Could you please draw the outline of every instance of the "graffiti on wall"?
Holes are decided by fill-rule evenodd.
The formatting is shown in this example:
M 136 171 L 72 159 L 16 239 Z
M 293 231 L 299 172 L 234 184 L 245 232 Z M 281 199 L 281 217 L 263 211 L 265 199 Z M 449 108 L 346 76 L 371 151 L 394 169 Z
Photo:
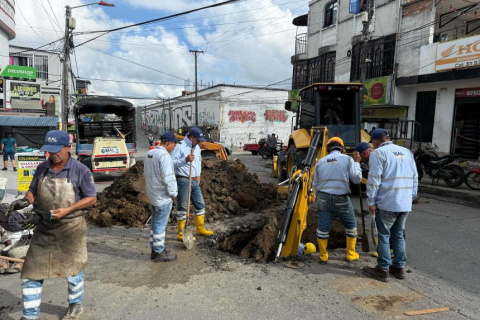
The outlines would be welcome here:
M 256 121 L 256 113 L 252 111 L 231 110 L 228 113 L 229 118 L 229 122 L 239 122 L 243 123 L 247 122 L 251 122 L 255 123 Z
M 160 134 L 171 129 L 177 129 L 186 126 L 192 126 L 194 122 L 194 118 L 192 105 L 185 105 L 183 106 L 179 106 L 172 109 L 164 108 L 152 109 L 142 113 L 142 127 L 147 130 L 156 134 Z M 215 119 L 215 114 L 208 112 L 199 113 L 199 124 L 214 123 Z
M 286 111 L 284 110 L 277 110 L 271 109 L 265 111 L 264 116 L 266 121 L 275 122 L 286 122 L 288 118 L 288 115 Z
M 215 124 L 215 114 L 212 112 L 205 111 L 203 112 L 199 112 L 198 121 L 199 121 L 199 125 L 210 125 Z

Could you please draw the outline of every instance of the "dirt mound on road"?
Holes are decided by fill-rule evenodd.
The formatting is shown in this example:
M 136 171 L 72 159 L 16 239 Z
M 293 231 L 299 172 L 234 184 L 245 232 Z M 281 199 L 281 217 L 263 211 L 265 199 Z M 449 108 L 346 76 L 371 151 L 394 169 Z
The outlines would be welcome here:
M 278 202 L 276 186 L 272 184 L 265 184 L 260 182 L 256 174 L 250 174 L 243 163 L 238 160 L 226 161 L 208 158 L 202 160 L 201 187 L 206 206 L 206 213 L 207 221 L 211 222 L 224 219 L 234 215 L 240 215 L 250 211 L 258 212 L 267 207 Z M 91 222 L 102 227 L 114 225 L 125 225 L 129 227 L 138 227 L 146 223 L 150 215 L 149 204 L 145 189 L 145 181 L 143 175 L 143 162 L 139 161 L 126 173 L 117 179 L 98 196 L 97 204 L 88 212 L 87 219 Z

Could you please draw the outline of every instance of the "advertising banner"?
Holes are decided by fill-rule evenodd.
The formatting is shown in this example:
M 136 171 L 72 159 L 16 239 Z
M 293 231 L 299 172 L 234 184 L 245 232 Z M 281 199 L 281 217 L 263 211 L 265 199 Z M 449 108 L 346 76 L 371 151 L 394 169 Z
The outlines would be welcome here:
M 24 192 L 28 191 L 30 184 L 33 179 L 34 174 L 38 165 L 46 160 L 46 155 L 36 155 L 18 154 L 18 192 Z
M 11 79 L 36 82 L 36 68 L 34 67 L 23 66 L 11 65 L 7 65 L 1 74 L 2 77 Z
M 364 81 L 364 93 L 363 104 L 364 106 L 383 105 L 389 103 L 388 89 L 389 85 L 389 76 L 382 77 L 369 79 Z
M 60 96 L 56 93 L 50 93 L 42 92 L 41 97 L 41 106 L 43 110 L 45 110 L 46 117 L 47 116 L 56 116 L 60 115 Z
M 456 92 L 456 98 L 473 98 L 480 97 L 480 87 L 475 87 L 477 88 L 467 88 L 457 89 Z
M 43 110 L 40 102 L 40 85 L 38 84 L 25 83 L 15 82 L 10 82 L 10 100 L 11 108 L 16 109 L 24 109 Z
M 408 107 L 386 107 L 382 108 L 362 108 L 362 120 L 373 119 L 404 119 L 407 117 Z
M 441 71 L 464 68 L 475 67 L 480 67 L 480 35 L 475 35 L 475 36 L 463 38 L 457 40 L 440 43 L 437 46 L 435 65 L 436 71 Z

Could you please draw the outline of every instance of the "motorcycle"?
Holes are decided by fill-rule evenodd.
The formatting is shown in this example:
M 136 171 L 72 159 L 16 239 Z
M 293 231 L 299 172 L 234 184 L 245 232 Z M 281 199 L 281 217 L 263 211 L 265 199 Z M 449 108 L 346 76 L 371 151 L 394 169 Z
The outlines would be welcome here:
M 270 147 L 269 148 L 266 144 L 261 148 L 259 149 L 258 154 L 262 156 L 262 158 L 266 160 L 267 159 L 272 158 L 272 151 Z M 282 144 L 281 142 L 277 144 L 277 147 L 274 154 L 278 154 L 278 152 L 283 151 L 284 151 L 283 142 Z
M 452 187 L 457 187 L 461 185 L 465 178 L 464 170 L 458 164 L 452 164 L 452 162 L 459 159 L 461 155 L 446 155 L 440 158 L 435 152 L 419 148 L 414 154 L 415 161 L 417 168 L 419 182 L 422 179 L 424 172 L 432 178 L 432 186 L 436 178 L 437 180 L 437 185 L 439 179 L 443 179 L 447 186 Z
M 473 168 L 469 170 L 465 177 L 465 181 L 466 185 L 472 189 L 476 190 L 480 190 L 480 168 Z

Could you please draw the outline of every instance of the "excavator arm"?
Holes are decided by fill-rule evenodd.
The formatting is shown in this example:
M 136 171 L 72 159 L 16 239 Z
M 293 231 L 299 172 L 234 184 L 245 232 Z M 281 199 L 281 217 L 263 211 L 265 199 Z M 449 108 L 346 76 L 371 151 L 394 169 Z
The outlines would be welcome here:
M 324 127 L 312 128 L 312 139 L 305 159 L 302 163 L 301 167 L 294 172 L 290 180 L 286 211 L 283 218 L 278 237 L 278 247 L 276 255 L 276 260 L 281 257 L 296 255 L 301 238 L 306 226 L 308 208 L 315 200 L 315 196 L 312 187 L 314 171 L 316 162 L 321 158 L 326 155 L 326 143 L 328 140 L 328 131 L 325 126 Z

